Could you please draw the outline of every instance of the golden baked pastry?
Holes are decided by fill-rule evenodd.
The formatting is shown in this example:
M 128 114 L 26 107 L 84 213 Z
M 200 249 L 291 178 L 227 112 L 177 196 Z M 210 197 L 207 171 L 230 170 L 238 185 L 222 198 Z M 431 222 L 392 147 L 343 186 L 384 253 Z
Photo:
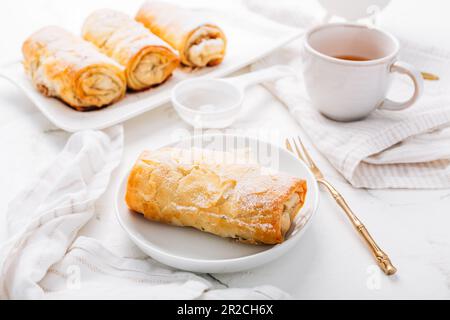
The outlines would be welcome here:
M 155 151 L 144 151 L 137 160 L 129 175 L 125 199 L 129 208 L 142 214 L 148 219 L 175 225 L 191 227 L 223 237 L 235 238 L 243 242 L 255 244 L 272 244 L 281 243 L 295 216 L 304 203 L 307 190 L 306 181 L 281 173 L 269 174 L 256 164 L 247 164 L 229 163 L 217 161 L 217 153 L 200 149 L 163 148 Z
M 23 63 L 26 73 L 31 79 L 34 85 L 43 94 L 50 97 L 57 97 L 75 109 L 81 111 L 97 109 L 109 105 L 122 98 L 126 91 L 126 82 L 123 67 L 111 59 L 97 51 L 93 45 L 70 33 L 61 28 L 54 26 L 48 26 L 31 35 L 23 44 L 22 49 L 24 59 Z
M 125 67 L 128 87 L 133 90 L 143 90 L 159 84 L 165 81 L 179 64 L 179 60 L 168 44 L 153 34 L 140 23 L 123 13 L 117 11 L 106 9 L 102 9 L 94 12 L 86 19 L 82 29 L 82 35 L 84 39 L 91 42 L 96 46 L 104 53 Z
M 142 5 L 136 16 L 136 20 L 144 24 L 148 29 L 168 43 L 178 51 L 182 63 L 188 66 L 195 67 L 213 66 L 221 63 L 225 55 L 227 41 L 224 33 L 218 26 L 205 20 L 204 17 L 198 15 L 191 11 L 176 6 L 172 4 L 156 1 L 148 1 Z

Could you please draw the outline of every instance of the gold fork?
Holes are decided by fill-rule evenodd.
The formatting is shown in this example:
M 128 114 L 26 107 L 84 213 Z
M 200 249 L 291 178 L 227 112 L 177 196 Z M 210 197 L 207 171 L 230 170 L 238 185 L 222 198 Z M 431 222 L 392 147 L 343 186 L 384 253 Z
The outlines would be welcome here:
M 294 145 L 297 156 L 307 165 L 314 175 L 318 183 L 322 184 L 329 192 L 344 211 L 356 230 L 357 230 L 371 251 L 376 260 L 377 263 L 386 275 L 393 275 L 397 270 L 392 264 L 387 254 L 381 250 L 369 233 L 364 225 L 352 211 L 342 196 L 324 177 L 322 173 L 315 164 L 301 141 L 300 137 L 297 137 L 298 145 L 295 138 L 291 139 L 293 145 Z M 290 152 L 295 153 L 288 138 L 286 140 L 286 147 Z

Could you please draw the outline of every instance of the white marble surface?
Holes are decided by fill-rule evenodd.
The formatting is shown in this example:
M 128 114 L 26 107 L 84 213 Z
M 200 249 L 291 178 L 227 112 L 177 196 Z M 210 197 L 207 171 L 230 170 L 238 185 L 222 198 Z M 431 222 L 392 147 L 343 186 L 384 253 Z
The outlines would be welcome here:
M 326 193 L 322 191 L 319 209 L 313 223 L 300 242 L 291 252 L 274 262 L 246 272 L 214 276 L 226 285 L 239 287 L 272 284 L 291 294 L 295 298 L 352 299 L 427 298 L 450 299 L 450 190 L 425 191 L 421 190 L 364 190 L 352 188 L 329 164 L 323 157 L 312 149 L 312 154 L 331 182 L 339 189 L 399 270 L 397 275 L 389 278 L 380 273 L 369 253 L 352 228 L 345 216 Z M 47 165 L 63 147 L 69 134 L 55 127 L 44 118 L 19 90 L 4 80 L 0 80 L 0 147 L 2 156 L 0 160 L 0 242 L 6 238 L 6 230 L 4 213 L 10 200 L 20 188 L 29 183 L 40 169 Z M 120 228 L 114 216 L 112 205 L 116 184 L 140 151 L 144 148 L 152 148 L 164 144 L 176 130 L 191 130 L 178 117 L 169 104 L 125 123 L 125 149 L 122 163 L 113 176 L 110 186 L 97 205 L 97 216 L 81 232 L 98 238 L 114 252 L 128 256 L 143 255 L 131 242 Z M 106 1 L 31 1 L 16 0 L 1 4 L 0 19 L 2 61 L 19 57 L 21 41 L 34 29 L 47 23 L 56 23 L 75 29 L 83 16 L 92 9 L 105 6 L 119 8 L 132 13 L 141 1 L 114 2 Z M 237 130 L 250 130 L 249 133 L 273 132 L 281 144 L 284 136 L 303 134 L 300 129 L 281 104 L 260 86 L 248 90 L 243 111 L 233 128 Z M 431 10 L 439 11 L 436 0 L 429 2 Z M 430 28 L 442 28 L 427 11 L 433 21 Z M 420 6 L 414 12 L 420 12 Z

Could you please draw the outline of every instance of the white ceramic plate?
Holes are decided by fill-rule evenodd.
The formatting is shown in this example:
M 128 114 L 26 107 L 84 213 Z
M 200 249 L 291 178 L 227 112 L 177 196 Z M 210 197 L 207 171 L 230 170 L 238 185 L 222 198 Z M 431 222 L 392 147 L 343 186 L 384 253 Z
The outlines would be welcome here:
M 71 132 L 88 129 L 102 129 L 127 120 L 149 110 L 156 108 L 170 100 L 170 92 L 174 85 L 184 79 L 201 76 L 214 77 L 221 77 L 229 74 L 252 63 L 301 35 L 302 31 L 279 24 L 253 13 L 203 11 L 202 15 L 209 17 L 223 28 L 228 40 L 227 54 L 223 62 L 218 66 L 189 72 L 177 70 L 169 80 L 159 87 L 139 93 L 128 93 L 124 99 L 113 105 L 96 111 L 86 112 L 78 112 L 68 107 L 57 99 L 44 97 L 34 88 L 24 73 L 21 63 L 17 61 L 0 67 L 0 75 L 17 85 L 51 122 L 58 127 Z
M 147 254 L 160 262 L 176 268 L 197 272 L 216 273 L 234 272 L 253 268 L 273 260 L 286 252 L 295 245 L 309 224 L 318 204 L 318 187 L 313 175 L 305 165 L 289 152 L 277 146 L 249 138 L 226 135 L 212 135 L 185 139 L 168 145 L 188 148 L 193 146 L 223 151 L 227 145 L 226 152 L 238 148 L 248 148 L 252 154 L 256 154 L 256 158 L 263 166 L 276 167 L 283 171 L 306 180 L 308 188 L 305 204 L 296 216 L 294 227 L 288 232 L 287 239 L 280 245 L 252 245 L 239 243 L 232 239 L 223 238 L 191 228 L 173 226 L 151 221 L 144 219 L 142 215 L 129 210 L 126 205 L 124 199 L 128 173 L 122 180 L 117 191 L 115 207 L 118 220 L 125 231 L 136 245 Z M 234 140 L 234 144 L 229 142 Z

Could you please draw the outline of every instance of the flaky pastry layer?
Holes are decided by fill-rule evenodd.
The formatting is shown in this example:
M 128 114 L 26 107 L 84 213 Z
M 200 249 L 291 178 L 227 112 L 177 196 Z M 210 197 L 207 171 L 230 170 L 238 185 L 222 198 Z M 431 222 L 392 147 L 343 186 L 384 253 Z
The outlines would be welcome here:
M 187 66 L 194 67 L 214 66 L 222 62 L 225 56 L 227 40 L 222 30 L 216 24 L 206 21 L 204 18 L 193 12 L 168 3 L 157 1 L 148 1 L 141 6 L 136 16 L 136 20 L 140 22 L 146 27 L 169 44 L 178 51 L 182 63 Z
M 50 97 L 57 97 L 75 109 L 81 111 L 97 109 L 116 102 L 125 95 L 126 83 L 123 67 L 111 59 L 101 53 L 91 44 L 59 27 L 51 26 L 42 29 L 33 34 L 23 43 L 22 50 L 24 59 L 23 64 L 26 72 L 37 89 L 43 94 Z
M 96 46 L 104 53 L 125 67 L 128 87 L 133 90 L 143 90 L 159 84 L 165 81 L 179 64 L 179 60 L 168 44 L 153 34 L 140 23 L 131 18 L 125 14 L 114 10 L 106 9 L 102 9 L 94 12 L 86 19 L 82 29 L 82 34 L 84 39 L 91 42 Z
M 223 237 L 234 238 L 244 242 L 256 244 L 260 243 L 271 244 L 281 243 L 295 216 L 304 203 L 307 190 L 306 181 L 282 173 L 272 174 L 265 173 L 258 164 L 242 164 L 217 162 L 210 151 L 198 150 L 193 153 L 191 149 L 164 148 L 156 151 L 144 151 L 137 160 L 129 175 L 125 200 L 129 208 L 143 214 L 145 218 L 174 225 L 191 227 Z

